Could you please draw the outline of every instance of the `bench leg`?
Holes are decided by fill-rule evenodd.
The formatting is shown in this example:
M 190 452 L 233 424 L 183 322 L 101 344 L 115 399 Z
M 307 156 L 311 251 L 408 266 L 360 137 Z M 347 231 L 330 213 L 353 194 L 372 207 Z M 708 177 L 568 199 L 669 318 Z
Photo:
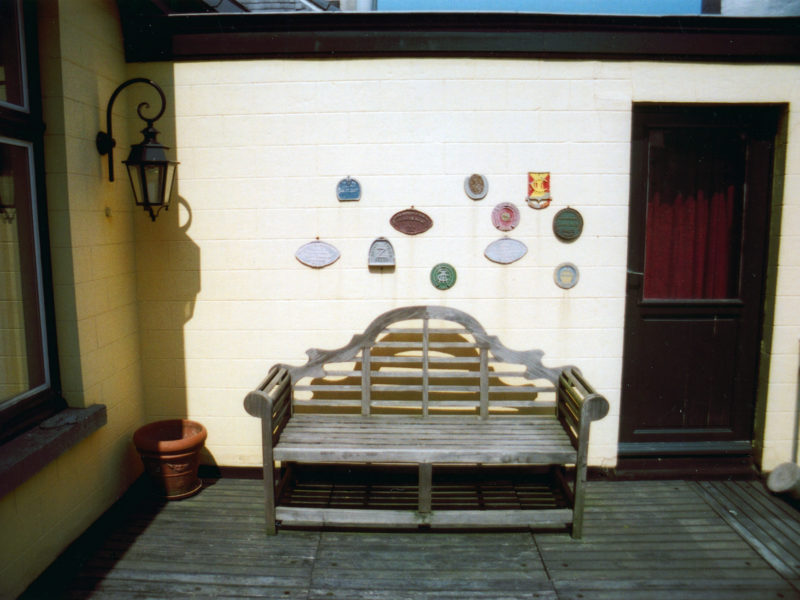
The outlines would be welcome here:
M 421 513 L 430 513 L 432 508 L 432 464 L 428 463 L 420 463 L 419 468 L 418 499 L 418 511 Z
M 573 520 L 571 536 L 575 539 L 581 539 L 582 535 L 584 506 L 585 502 L 585 489 L 587 478 L 587 465 L 585 463 L 576 465 L 573 504 Z
M 276 497 L 275 474 L 275 466 L 273 456 L 271 423 L 271 419 L 262 419 L 263 471 L 265 514 L 265 529 L 267 535 L 273 535 L 277 534 L 276 523 Z
M 265 464 L 263 469 L 264 473 L 264 486 L 265 508 L 265 529 L 267 535 L 277 535 L 276 521 L 275 498 L 275 489 L 274 466 L 270 461 L 269 466 Z

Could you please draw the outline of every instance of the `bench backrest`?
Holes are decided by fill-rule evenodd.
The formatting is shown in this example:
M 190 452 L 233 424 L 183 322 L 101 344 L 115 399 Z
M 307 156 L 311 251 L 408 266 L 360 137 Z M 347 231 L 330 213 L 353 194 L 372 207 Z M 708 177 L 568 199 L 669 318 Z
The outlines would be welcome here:
M 288 370 L 293 390 L 293 410 L 304 412 L 392 413 L 417 414 L 477 413 L 486 418 L 492 413 L 535 412 L 554 409 L 556 402 L 536 399 L 541 392 L 553 392 L 564 367 L 548 368 L 541 364 L 543 352 L 539 350 L 515 351 L 504 346 L 497 337 L 488 335 L 477 320 L 460 310 L 436 306 L 414 306 L 391 310 L 377 317 L 362 334 L 357 335 L 344 347 L 334 350 L 309 349 L 309 362 L 300 366 L 279 365 Z

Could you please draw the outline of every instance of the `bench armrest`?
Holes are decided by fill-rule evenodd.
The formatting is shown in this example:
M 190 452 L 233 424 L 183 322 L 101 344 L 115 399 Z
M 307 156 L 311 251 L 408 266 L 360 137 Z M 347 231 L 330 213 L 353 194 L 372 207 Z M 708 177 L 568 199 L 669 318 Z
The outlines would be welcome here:
M 265 432 L 265 444 L 269 436 L 272 447 L 276 443 L 291 414 L 291 380 L 287 368 L 280 366 L 274 366 L 270 371 L 267 377 L 257 389 L 248 393 L 244 401 L 244 407 L 249 414 L 262 419 Z
M 557 388 L 557 415 L 564 425 L 577 449 L 580 443 L 588 444 L 589 426 L 591 422 L 604 418 L 609 413 L 609 404 L 606 398 L 597 392 L 584 378 L 579 370 L 575 367 L 565 367 L 559 378 Z
M 597 392 L 583 377 L 580 371 L 575 367 L 565 367 L 560 374 L 557 387 L 557 415 L 572 441 L 577 451 L 575 470 L 574 487 L 572 491 L 573 514 L 572 535 L 576 540 L 582 536 L 585 489 L 587 479 L 589 435 L 591 423 L 606 416 L 609 411 L 609 404 L 606 398 Z

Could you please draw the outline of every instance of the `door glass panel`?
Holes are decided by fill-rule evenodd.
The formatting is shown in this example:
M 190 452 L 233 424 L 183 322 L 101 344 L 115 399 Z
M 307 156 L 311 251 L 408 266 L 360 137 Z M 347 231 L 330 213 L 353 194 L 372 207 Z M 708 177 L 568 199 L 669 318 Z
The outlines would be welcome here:
M 0 405 L 45 384 L 47 378 L 44 356 L 41 302 L 34 233 L 34 214 L 31 190 L 30 146 L 0 140 Z
M 738 297 L 745 153 L 745 141 L 735 129 L 686 128 L 653 130 L 649 139 L 649 171 L 645 245 L 644 298 L 649 299 L 722 299 Z

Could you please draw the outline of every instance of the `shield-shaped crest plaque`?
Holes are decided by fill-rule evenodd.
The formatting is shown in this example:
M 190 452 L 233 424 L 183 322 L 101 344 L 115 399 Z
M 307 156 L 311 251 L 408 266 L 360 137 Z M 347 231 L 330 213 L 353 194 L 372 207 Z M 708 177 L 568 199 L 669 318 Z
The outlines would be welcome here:
M 528 172 L 528 191 L 527 202 L 530 207 L 536 209 L 542 209 L 548 207 L 552 199 L 550 189 L 550 172 Z

